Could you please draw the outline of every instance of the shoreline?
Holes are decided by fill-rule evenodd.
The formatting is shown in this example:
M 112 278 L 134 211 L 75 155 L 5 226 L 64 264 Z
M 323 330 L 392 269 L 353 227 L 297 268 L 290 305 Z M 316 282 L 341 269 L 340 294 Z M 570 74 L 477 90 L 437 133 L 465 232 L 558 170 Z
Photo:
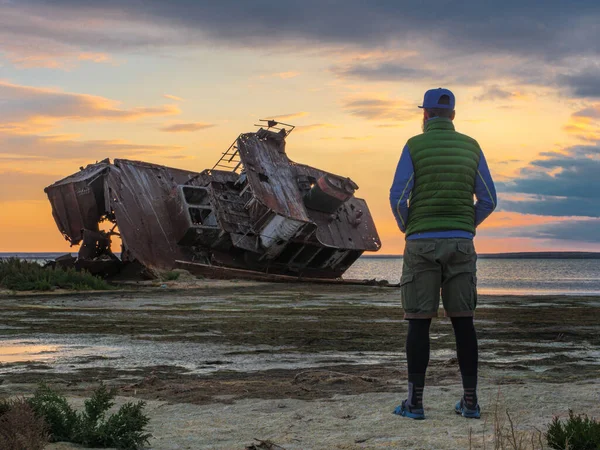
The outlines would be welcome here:
M 73 296 L 90 294 L 99 295 L 111 295 L 116 293 L 181 291 L 185 292 L 196 289 L 223 289 L 239 287 L 278 286 L 295 286 L 308 289 L 317 289 L 321 286 L 334 286 L 350 289 L 355 285 L 339 283 L 320 283 L 316 284 L 302 281 L 291 283 L 256 281 L 239 279 L 225 280 L 202 278 L 197 278 L 182 270 L 183 277 L 181 281 L 165 281 L 155 280 L 114 282 L 115 289 L 109 290 L 72 290 L 58 289 L 47 291 L 14 291 L 0 288 L 0 298 L 13 297 L 42 296 L 46 295 L 53 296 Z M 501 292 L 491 292 L 485 288 L 478 289 L 478 297 L 483 298 L 508 298 L 521 299 L 533 297 L 537 299 L 556 298 L 600 298 L 600 292 L 578 293 L 568 293 L 562 292 L 558 293 L 534 292 L 521 293 Z M 374 284 L 372 285 L 357 285 L 363 288 L 388 290 L 399 289 L 397 284 Z M 376 280 L 375 283 L 386 282 L 388 280 Z M 373 281 L 365 279 L 360 281 Z

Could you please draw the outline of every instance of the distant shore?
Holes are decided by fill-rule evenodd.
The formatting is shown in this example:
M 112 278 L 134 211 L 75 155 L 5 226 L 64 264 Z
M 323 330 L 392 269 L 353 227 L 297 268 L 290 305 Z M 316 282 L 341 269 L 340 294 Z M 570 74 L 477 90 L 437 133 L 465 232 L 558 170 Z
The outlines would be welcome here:
M 482 253 L 478 254 L 478 258 L 489 259 L 600 259 L 600 252 L 553 251 L 552 251 L 550 252 L 519 252 L 497 253 Z M 52 259 L 70 252 L 0 252 L 0 259 L 14 257 L 26 259 Z M 364 253 L 360 258 L 375 259 L 392 259 L 401 258 L 402 254 L 388 254 Z M 120 252 L 115 254 L 119 256 Z
M 478 254 L 478 258 L 489 259 L 600 259 L 600 252 L 513 252 L 511 253 L 482 253 Z M 371 258 L 388 259 L 401 258 L 403 255 L 389 255 L 365 254 L 361 258 Z

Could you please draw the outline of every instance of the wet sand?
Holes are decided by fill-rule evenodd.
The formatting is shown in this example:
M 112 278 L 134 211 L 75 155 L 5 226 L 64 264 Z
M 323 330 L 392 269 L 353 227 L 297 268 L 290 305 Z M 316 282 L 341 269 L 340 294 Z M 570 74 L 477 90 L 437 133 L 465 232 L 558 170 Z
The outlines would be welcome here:
M 3 395 L 30 394 L 42 380 L 77 400 L 103 381 L 118 388 L 124 398 L 146 399 L 151 417 L 152 449 L 191 448 L 242 449 L 256 438 L 269 439 L 287 449 L 328 448 L 463 448 L 471 427 L 480 441 L 484 422 L 467 421 L 452 414 L 453 401 L 460 396 L 460 379 L 454 353 L 454 340 L 449 320 L 442 317 L 432 323 L 432 358 L 428 375 L 425 402 L 429 419 L 419 425 L 390 413 L 405 394 L 405 360 L 403 348 L 407 325 L 402 319 L 397 288 L 268 284 L 245 282 L 197 281 L 107 293 L 0 295 L 2 347 L 0 351 Z M 480 296 L 476 320 L 480 342 L 481 394 L 486 418 L 490 419 L 500 391 L 500 403 L 519 416 L 523 428 L 542 427 L 556 414 L 566 415 L 568 408 L 598 416 L 600 412 L 600 297 L 572 297 Z M 472 437 L 473 449 L 481 445 Z M 415 442 L 415 430 L 423 430 Z

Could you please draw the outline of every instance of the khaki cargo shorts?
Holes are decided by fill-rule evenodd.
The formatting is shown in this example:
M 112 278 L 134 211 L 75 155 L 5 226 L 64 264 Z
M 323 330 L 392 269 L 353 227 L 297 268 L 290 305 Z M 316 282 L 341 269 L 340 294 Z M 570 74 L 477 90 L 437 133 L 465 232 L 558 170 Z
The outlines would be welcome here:
M 407 240 L 403 260 L 403 268 L 400 286 L 405 319 L 418 318 L 432 318 L 438 316 L 440 297 L 440 291 L 446 317 L 462 317 L 473 316 L 477 301 L 476 280 L 476 265 L 477 257 L 473 242 L 469 239 L 436 239 Z

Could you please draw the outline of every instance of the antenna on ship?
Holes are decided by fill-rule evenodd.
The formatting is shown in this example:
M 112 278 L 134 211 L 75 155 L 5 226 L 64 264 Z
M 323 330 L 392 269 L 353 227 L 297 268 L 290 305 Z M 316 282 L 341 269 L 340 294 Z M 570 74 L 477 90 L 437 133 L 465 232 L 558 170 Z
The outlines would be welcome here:
M 290 124 L 285 123 L 276 121 L 272 119 L 260 119 L 259 122 L 264 122 L 261 124 L 254 124 L 254 126 L 259 127 L 264 127 L 264 123 L 266 123 L 268 131 L 276 130 L 278 132 L 284 131 L 286 137 L 294 130 L 295 126 Z

